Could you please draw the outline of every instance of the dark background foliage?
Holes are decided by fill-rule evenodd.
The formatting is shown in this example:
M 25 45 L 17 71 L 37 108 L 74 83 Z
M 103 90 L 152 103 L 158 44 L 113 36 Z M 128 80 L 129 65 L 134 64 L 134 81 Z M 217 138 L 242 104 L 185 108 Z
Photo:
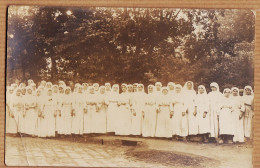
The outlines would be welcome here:
M 254 77 L 253 59 L 255 27 L 255 14 L 249 10 L 175 9 L 135 8 L 82 8 L 48 7 L 28 7 L 10 6 L 8 12 L 7 69 L 7 84 L 17 81 L 24 82 L 30 78 L 37 82 L 43 79 L 55 82 L 59 80 L 78 82 L 93 82 L 130 83 L 141 82 L 146 85 L 160 80 L 165 86 L 170 81 L 183 84 L 188 80 L 194 81 L 195 86 L 202 84 L 207 86 L 214 81 L 220 84 L 221 88 L 235 86 L 242 87 L 246 85 L 253 85 Z

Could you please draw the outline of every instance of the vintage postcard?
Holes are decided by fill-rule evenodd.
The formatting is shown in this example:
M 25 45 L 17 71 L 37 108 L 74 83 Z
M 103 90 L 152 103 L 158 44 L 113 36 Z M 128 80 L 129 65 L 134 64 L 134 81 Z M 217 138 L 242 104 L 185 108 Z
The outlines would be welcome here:
M 156 167 L 197 168 L 252 168 L 254 102 L 254 59 L 255 37 L 255 11 L 240 9 L 196 9 L 174 8 L 66 7 L 32 6 L 14 6 L 8 6 L 6 69 L 6 99 L 5 164 L 9 166 L 63 166 L 86 167 Z

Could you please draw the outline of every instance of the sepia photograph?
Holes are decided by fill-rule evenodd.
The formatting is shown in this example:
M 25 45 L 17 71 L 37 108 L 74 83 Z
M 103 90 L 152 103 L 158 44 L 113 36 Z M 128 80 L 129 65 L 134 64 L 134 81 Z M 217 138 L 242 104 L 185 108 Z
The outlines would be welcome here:
M 92 7 L 30 6 L 10 5 L 7 13 L 6 74 L 5 147 L 5 165 L 10 166 L 116 167 L 160 167 L 183 168 L 252 168 L 252 157 L 254 137 L 254 61 L 255 39 L 255 11 L 246 9 L 208 9 L 162 8 Z

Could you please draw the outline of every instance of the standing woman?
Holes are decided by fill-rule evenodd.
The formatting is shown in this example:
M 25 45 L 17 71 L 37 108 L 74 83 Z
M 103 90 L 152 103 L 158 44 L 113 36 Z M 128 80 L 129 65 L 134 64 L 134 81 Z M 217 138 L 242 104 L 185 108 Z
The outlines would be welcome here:
M 67 86 L 65 89 L 65 95 L 64 93 L 61 105 L 61 112 L 62 112 L 61 114 L 63 122 L 62 131 L 64 135 L 71 135 L 71 130 L 72 126 L 71 128 L 72 121 L 71 121 L 73 113 L 72 99 L 71 88 Z
M 85 96 L 83 92 L 83 86 L 79 85 L 77 89 L 77 93 L 74 93 L 73 105 L 72 122 L 72 134 L 79 135 L 83 135 L 83 116 L 85 104 Z
M 233 87 L 232 89 L 231 87 L 232 97 L 231 95 L 232 102 L 232 106 L 233 110 L 232 114 L 233 118 L 233 123 L 234 135 L 233 142 L 244 142 L 244 126 L 243 128 L 244 120 L 244 116 L 243 111 L 244 113 L 245 107 L 243 103 L 242 104 L 242 99 L 239 95 L 239 89 L 237 87 Z
M 84 118 L 84 132 L 85 134 L 90 133 L 95 133 L 95 128 L 94 128 L 96 121 L 94 120 L 95 116 L 95 113 L 97 113 L 97 100 L 95 90 L 96 89 L 92 86 L 90 86 L 89 89 L 89 93 L 86 97 L 86 104 Z
M 99 84 L 97 83 L 95 83 L 93 84 L 94 90 L 97 94 L 99 91 Z
M 105 82 L 105 92 L 106 94 L 111 92 L 111 84 L 107 82 L 106 84 Z
M 245 107 L 244 118 L 244 126 L 245 136 L 247 139 L 248 141 L 249 137 L 251 140 L 253 136 L 252 135 L 253 131 L 252 126 L 253 122 L 254 110 L 254 95 L 253 90 L 251 86 L 245 86 L 244 90 L 243 101 Z
M 137 92 L 134 95 L 132 104 L 133 108 L 131 118 L 132 118 L 131 125 L 131 134 L 134 135 L 141 135 L 142 133 L 142 121 L 145 102 L 146 95 L 144 91 L 144 85 L 142 84 L 138 84 L 137 88 Z
M 57 102 L 54 98 L 52 94 L 52 89 L 50 88 L 48 89 L 47 90 L 47 94 L 44 98 L 42 108 L 43 113 L 42 113 L 41 117 L 43 118 L 42 123 L 42 136 L 40 137 L 55 137 L 55 120 L 57 109 Z
M 65 131 L 64 133 L 64 114 L 63 110 L 62 105 L 64 94 L 64 88 L 67 87 L 61 84 L 59 87 L 59 93 L 57 95 L 57 109 L 56 124 L 56 130 L 59 136 L 60 135 L 64 135 Z
M 16 118 L 13 110 L 11 106 L 12 106 L 13 99 L 14 93 L 14 91 L 12 87 L 8 87 L 7 89 L 6 98 L 6 133 L 11 134 L 15 134 L 13 135 L 17 134 L 17 116 Z
M 198 135 L 199 133 L 202 137 L 204 142 L 208 142 L 209 135 L 210 131 L 210 118 L 208 113 L 209 111 L 209 103 L 206 89 L 204 85 L 199 85 L 198 88 L 198 93 L 195 99 L 195 108 L 197 116 L 198 122 Z
M 36 130 L 38 114 L 35 109 L 36 105 L 36 102 L 34 94 L 33 96 L 32 88 L 28 86 L 27 89 L 26 87 L 27 92 L 26 96 L 24 100 L 25 105 L 24 118 L 24 133 L 32 136 L 36 136 Z
M 89 87 L 88 83 L 84 83 L 82 84 L 83 88 L 83 94 L 86 95 L 88 91 L 88 85 Z
M 227 88 L 225 90 L 224 88 L 223 95 L 224 95 L 221 100 L 220 110 L 219 117 L 219 132 L 220 138 L 219 143 L 222 143 L 226 141 L 229 143 L 232 143 L 234 132 L 233 127 L 232 114 L 233 110 L 232 105 L 232 99 L 230 98 L 231 90 Z
M 170 97 L 174 97 L 175 92 L 174 87 L 175 89 L 175 84 L 173 82 L 169 82 L 167 85 L 167 87 L 169 91 L 169 93 L 168 93 Z
M 106 97 L 106 104 L 108 105 L 107 118 L 107 132 L 115 132 L 116 128 L 118 110 L 118 106 L 119 92 L 119 86 L 118 84 L 114 84 L 112 87 L 112 89 L 111 93 L 107 96 Z
M 188 119 L 186 111 L 186 107 L 184 105 L 184 99 L 182 90 L 182 86 L 180 84 L 176 84 L 178 85 L 175 85 L 175 96 L 171 99 L 169 100 L 172 100 L 173 107 L 173 112 L 171 122 L 172 120 L 172 135 L 176 137 L 177 140 L 181 139 L 185 141 L 186 141 L 186 137 L 188 136 Z
M 220 110 L 221 100 L 223 96 L 221 92 L 219 91 L 219 87 L 217 83 L 215 82 L 214 82 L 210 84 L 211 92 L 209 92 L 208 97 L 209 102 L 209 106 L 210 124 L 210 137 L 215 138 L 215 140 L 218 140 L 219 130 L 219 119 L 218 121 Z
M 131 126 L 131 119 L 130 102 L 129 95 L 127 92 L 127 86 L 126 84 L 122 84 L 121 86 L 122 92 L 119 96 L 118 103 L 118 113 L 117 117 L 120 119 L 117 121 L 117 125 L 115 133 L 117 135 L 128 135 L 130 134 Z
M 194 136 L 198 134 L 198 122 L 197 115 L 195 111 L 195 106 L 194 102 L 196 95 L 196 90 L 195 92 L 193 82 L 189 81 L 185 83 L 183 92 L 184 100 L 184 105 L 187 109 L 188 119 L 189 137 L 192 138 L 190 137 Z
M 154 137 L 155 135 L 157 114 L 156 109 L 157 109 L 156 102 L 157 97 L 155 96 L 154 91 L 154 87 L 153 85 L 149 85 L 148 88 L 148 93 L 146 96 L 145 100 L 144 113 L 143 117 L 142 132 L 142 136 L 145 137 Z
M 154 93 L 158 95 L 161 95 L 162 94 L 161 90 L 162 86 L 162 83 L 160 82 L 156 82 L 155 85 L 155 89 Z
M 45 125 L 43 120 L 45 119 L 42 118 L 43 110 L 42 112 L 43 100 L 44 100 L 42 96 L 42 90 L 38 88 L 36 91 L 36 105 L 35 110 L 38 116 L 37 121 L 37 135 L 38 137 L 42 137 L 44 136 L 43 133 L 44 133 L 43 130 L 46 124 Z
M 163 87 L 162 90 L 162 94 L 157 101 L 158 105 L 157 114 L 158 112 L 157 121 L 157 125 L 155 135 L 155 137 L 163 137 L 168 138 L 172 137 L 172 125 L 171 118 L 173 114 L 173 109 L 171 101 L 169 96 L 167 87 Z
M 13 111 L 14 118 L 17 124 L 17 129 L 18 133 L 22 133 L 22 127 L 24 124 L 24 120 L 23 116 L 24 112 L 24 100 L 21 93 L 21 89 L 19 88 L 18 87 L 15 91 L 15 93 L 12 97 L 11 106 L 10 110 Z
M 105 86 L 101 86 L 99 89 L 100 94 L 97 94 L 97 105 L 96 120 L 95 122 L 97 126 L 96 131 L 96 133 L 106 133 L 106 129 L 107 123 L 106 119 L 107 115 L 107 106 L 105 102 L 106 95 L 105 92 L 106 89 Z

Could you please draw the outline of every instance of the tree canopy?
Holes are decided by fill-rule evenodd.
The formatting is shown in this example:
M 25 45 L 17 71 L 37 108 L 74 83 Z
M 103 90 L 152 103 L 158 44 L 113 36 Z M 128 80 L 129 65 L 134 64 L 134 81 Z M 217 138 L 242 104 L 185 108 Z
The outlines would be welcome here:
M 43 79 L 55 82 L 59 80 L 78 82 L 94 82 L 129 83 L 140 82 L 147 84 L 160 81 L 166 84 L 170 81 L 182 84 L 188 80 L 192 80 L 196 85 L 201 84 L 207 85 L 211 82 L 216 81 L 223 87 L 234 85 L 241 87 L 248 84 L 253 85 L 254 76 L 253 59 L 255 27 L 255 14 L 249 10 L 180 9 L 160 8 L 104 8 L 98 7 L 92 8 L 72 7 L 42 7 L 10 6 L 8 10 L 7 69 L 7 82 L 12 82 L 16 79 L 25 81 L 31 78 L 37 82 Z

